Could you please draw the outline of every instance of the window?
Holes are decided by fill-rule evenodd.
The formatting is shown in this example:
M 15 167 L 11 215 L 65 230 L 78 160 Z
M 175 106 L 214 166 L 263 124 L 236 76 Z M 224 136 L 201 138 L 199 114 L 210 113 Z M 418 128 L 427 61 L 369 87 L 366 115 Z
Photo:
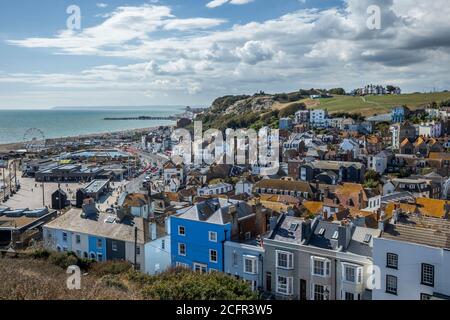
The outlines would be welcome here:
M 328 277 L 330 274 L 330 264 L 331 264 L 330 260 L 322 258 L 314 257 L 312 257 L 312 274 L 316 276 Z
M 76 235 L 76 243 L 79 244 L 81 243 L 81 239 L 80 235 Z
M 182 256 L 186 256 L 186 245 L 183 243 L 179 243 L 178 246 L 178 254 Z
M 207 271 L 207 266 L 202 264 L 194 263 L 194 271 L 197 272 L 202 273 L 206 273 Z
M 277 293 L 285 295 L 291 295 L 293 290 L 293 278 L 291 277 L 278 276 L 277 279 Z
M 218 259 L 217 261 L 218 258 L 217 255 L 217 251 L 215 250 L 211 250 L 209 251 L 210 253 L 210 262 L 217 263 Z
M 244 256 L 244 273 L 252 274 L 256 274 L 257 272 L 257 257 L 253 256 Z
M 112 251 L 117 251 L 118 250 L 117 246 L 117 242 L 116 241 L 112 241 Z
M 217 232 L 214 232 L 210 231 L 209 234 L 209 241 L 213 242 L 217 242 Z
M 81 251 L 79 250 L 77 250 L 76 253 L 78 257 L 81 257 Z
M 328 300 L 329 297 L 328 296 L 329 293 L 326 287 L 322 285 L 314 284 L 313 287 L 313 300 L 319 301 Z
M 386 293 L 397 295 L 397 277 L 391 275 L 387 275 L 386 278 Z
M 294 268 L 293 261 L 293 254 L 288 252 L 280 251 L 276 251 L 277 255 L 277 268 L 288 269 L 292 269 Z
M 66 242 L 67 240 L 67 233 L 65 232 L 63 232 L 63 241 Z
M 176 263 L 176 267 L 189 268 L 189 265 L 185 263 L 177 262 Z
M 431 300 L 432 296 L 428 294 L 421 293 L 421 300 Z
M 136 254 L 139 255 L 140 255 L 140 247 L 136 247 Z
M 345 293 L 344 299 L 347 300 L 351 300 L 349 301 L 354 300 L 355 300 L 355 296 L 354 293 L 346 292 Z
M 161 249 L 164 250 L 165 250 L 165 240 L 162 240 L 161 243 Z
M 434 266 L 429 264 L 422 264 L 421 279 L 421 284 L 434 287 Z
M 325 230 L 326 229 L 322 228 L 320 229 L 318 234 L 322 236 L 324 235 L 325 231 Z
M 387 268 L 398 269 L 398 255 L 396 254 L 391 253 L 387 253 Z
M 332 238 L 333 240 L 337 240 L 339 236 L 338 230 L 337 232 L 336 230 L 333 234 Z
M 238 256 L 236 252 L 237 251 L 233 251 L 233 266 L 237 266 L 238 264 Z
M 363 268 L 355 265 L 348 264 L 344 264 L 342 265 L 343 273 L 343 278 L 345 282 L 356 283 L 360 284 L 361 283 L 362 283 L 363 272 Z
M 102 239 L 97 239 L 97 248 L 102 248 L 103 246 L 103 244 Z
M 366 234 L 364 239 L 364 243 L 369 244 L 371 242 L 372 236 L 373 235 L 367 234 Z
M 103 255 L 100 253 L 98 253 L 97 256 L 97 260 L 101 262 L 102 260 L 103 262 Z
M 356 281 L 356 268 L 352 266 L 345 266 L 345 278 L 344 276 L 345 281 L 355 283 Z
M 183 226 L 178 226 L 178 234 L 181 236 L 185 236 L 185 227 Z
M 298 224 L 296 223 L 292 223 L 290 226 L 289 231 L 291 232 L 295 232 L 297 229 L 298 228 Z

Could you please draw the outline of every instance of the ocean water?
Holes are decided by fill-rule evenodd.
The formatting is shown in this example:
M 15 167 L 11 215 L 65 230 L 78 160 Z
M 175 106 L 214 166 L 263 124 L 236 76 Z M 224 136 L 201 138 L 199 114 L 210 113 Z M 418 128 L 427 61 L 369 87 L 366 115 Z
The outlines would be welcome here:
M 169 116 L 182 113 L 184 112 L 184 107 L 178 106 L 153 106 L 155 107 L 123 108 L 97 108 L 91 109 L 85 108 L 63 109 L 35 110 L 0 110 L 0 144 L 22 142 L 34 138 L 42 133 L 45 138 L 58 138 L 88 134 L 119 131 L 133 129 L 138 129 L 163 125 L 173 124 L 173 121 L 133 120 L 116 120 L 112 121 L 102 120 L 106 117 L 128 117 L 151 116 Z

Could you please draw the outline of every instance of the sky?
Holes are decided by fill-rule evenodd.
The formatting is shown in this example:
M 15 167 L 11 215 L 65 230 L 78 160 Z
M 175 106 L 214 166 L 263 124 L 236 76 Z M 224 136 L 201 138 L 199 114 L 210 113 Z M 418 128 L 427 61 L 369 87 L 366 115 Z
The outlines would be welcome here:
M 269 93 L 288 92 L 301 89 L 342 87 L 349 90 L 369 84 L 398 85 L 406 92 L 419 92 L 450 89 L 450 6 L 447 0 L 230 0 L 72 0 L 16 0 L 0 2 L 0 108 L 45 108 L 57 106 L 120 106 L 175 105 L 208 106 L 216 97 L 234 94 L 252 94 L 261 90 Z M 79 8 L 80 20 L 76 15 Z

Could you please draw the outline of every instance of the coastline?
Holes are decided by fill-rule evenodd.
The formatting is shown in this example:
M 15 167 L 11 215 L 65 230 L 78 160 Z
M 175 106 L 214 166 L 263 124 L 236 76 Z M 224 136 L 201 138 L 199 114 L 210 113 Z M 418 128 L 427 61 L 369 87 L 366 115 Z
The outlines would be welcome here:
M 161 126 L 152 126 L 154 127 L 131 129 L 116 131 L 104 132 L 71 136 L 56 138 L 50 138 L 45 141 L 59 141 L 57 140 L 74 141 L 84 139 L 106 138 L 109 136 L 122 134 L 137 133 L 145 133 L 145 132 L 149 133 L 158 129 Z M 23 145 L 27 142 L 14 142 L 12 143 L 0 144 L 0 153 L 6 153 L 17 150 L 22 149 L 26 146 Z M 165 125 L 162 127 L 172 127 L 176 125 L 174 123 L 170 125 Z

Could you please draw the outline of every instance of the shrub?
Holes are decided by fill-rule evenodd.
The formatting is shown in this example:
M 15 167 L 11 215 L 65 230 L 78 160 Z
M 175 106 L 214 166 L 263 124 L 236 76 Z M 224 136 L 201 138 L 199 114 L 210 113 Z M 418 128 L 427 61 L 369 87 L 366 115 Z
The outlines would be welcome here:
M 64 269 L 66 269 L 70 266 L 79 264 L 78 263 L 78 258 L 75 256 L 67 253 L 61 252 L 51 252 L 49 258 L 49 262 Z
M 108 287 L 112 288 L 116 288 L 123 291 L 128 291 L 128 289 L 124 283 L 113 275 L 107 275 L 102 278 L 102 283 Z
M 106 262 L 101 262 L 93 264 L 91 268 L 91 272 L 98 275 L 102 276 L 107 275 L 117 275 L 122 274 L 127 272 L 131 269 L 132 265 L 128 262 L 124 261 L 104 261 Z
M 145 299 L 173 300 L 250 300 L 257 299 L 257 295 L 253 292 L 247 283 L 237 280 L 230 276 L 220 273 L 201 274 L 182 268 L 177 268 L 168 271 L 157 276 L 146 276 L 152 279 L 143 286 L 142 293 Z
M 35 259 L 48 259 L 50 255 L 50 252 L 48 250 L 44 249 L 38 249 L 30 253 L 30 256 Z

